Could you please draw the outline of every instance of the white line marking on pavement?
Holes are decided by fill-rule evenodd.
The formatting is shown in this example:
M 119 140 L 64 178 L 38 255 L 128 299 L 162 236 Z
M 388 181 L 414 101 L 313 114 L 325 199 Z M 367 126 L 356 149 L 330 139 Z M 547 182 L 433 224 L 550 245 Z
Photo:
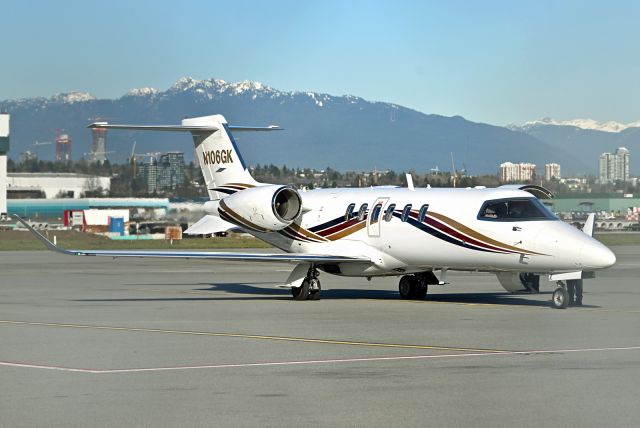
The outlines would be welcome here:
M 629 347 L 587 348 L 577 349 L 570 349 L 503 352 L 429 355 L 374 357 L 338 359 L 267 362 L 249 363 L 223 364 L 180 366 L 118 369 L 90 369 L 22 363 L 6 361 L 0 361 L 0 366 L 29 368 L 71 372 L 78 372 L 98 374 L 130 373 L 206 369 L 243 368 L 277 366 L 293 366 L 298 365 L 344 363 L 361 362 L 416 360 L 494 356 L 515 355 L 530 355 L 572 353 L 640 350 L 640 346 L 632 346 Z

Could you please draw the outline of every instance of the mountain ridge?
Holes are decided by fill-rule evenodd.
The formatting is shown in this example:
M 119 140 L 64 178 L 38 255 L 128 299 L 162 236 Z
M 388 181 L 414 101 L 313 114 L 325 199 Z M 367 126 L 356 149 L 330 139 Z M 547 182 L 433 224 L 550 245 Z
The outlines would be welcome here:
M 50 96 L 0 101 L 0 109 L 12 113 L 12 149 L 9 155 L 16 159 L 20 152 L 31 149 L 33 141 L 53 140 L 53 129 L 63 129 L 73 140 L 72 157 L 76 159 L 90 151 L 91 135 L 85 126 L 98 118 L 121 123 L 178 123 L 181 118 L 222 113 L 231 124 L 246 125 L 278 124 L 286 130 L 276 135 L 243 134 L 237 138 L 245 159 L 251 164 L 269 164 L 321 168 L 330 167 L 341 170 L 378 168 L 383 169 L 427 171 L 437 166 L 442 170 L 450 170 L 452 151 L 459 168 L 464 163 L 471 174 L 496 173 L 500 163 L 507 161 L 536 163 L 540 170 L 544 163 L 555 162 L 563 164 L 563 173 L 594 173 L 598 159 L 588 159 L 566 150 L 561 144 L 557 147 L 528 131 L 469 121 L 460 116 L 446 116 L 424 113 L 392 103 L 369 101 L 354 95 L 336 96 L 317 92 L 281 91 L 259 82 L 247 80 L 231 83 L 215 78 L 199 80 L 184 76 L 164 91 L 149 87 L 135 88 L 116 99 L 99 99 L 89 93 L 77 91 Z M 193 159 L 193 149 L 187 136 L 151 133 L 109 132 L 107 150 L 116 150 L 110 158 L 126 157 L 134 140 L 139 152 L 182 150 L 188 159 Z M 38 148 L 40 158 L 52 159 L 53 149 Z
M 549 117 L 545 117 L 540 119 L 526 122 L 522 125 L 510 124 L 506 126 L 510 129 L 527 131 L 533 128 L 541 126 L 569 126 L 579 128 L 585 130 L 590 130 L 614 133 L 618 133 L 630 128 L 640 128 L 640 120 L 635 122 L 625 123 L 614 121 L 600 122 L 593 119 L 584 119 L 582 118 L 566 120 L 557 120 Z

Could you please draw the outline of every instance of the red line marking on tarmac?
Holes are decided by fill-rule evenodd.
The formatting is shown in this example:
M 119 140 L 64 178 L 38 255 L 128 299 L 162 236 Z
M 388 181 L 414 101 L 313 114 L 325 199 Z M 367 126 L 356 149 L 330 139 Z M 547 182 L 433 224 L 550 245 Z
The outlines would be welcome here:
M 0 361 L 0 366 L 42 369 L 69 372 L 79 372 L 97 374 L 132 373 L 204 369 L 242 368 L 279 366 L 293 366 L 298 365 L 367 362 L 388 361 L 417 360 L 490 356 L 519 355 L 532 355 L 566 353 L 622 351 L 640 350 L 640 346 L 633 346 L 629 347 L 588 348 L 572 349 L 494 352 L 452 354 L 428 355 L 373 357 L 338 359 L 312 360 L 246 363 L 179 366 L 114 369 L 92 369 L 47 365 L 23 363 L 7 361 Z

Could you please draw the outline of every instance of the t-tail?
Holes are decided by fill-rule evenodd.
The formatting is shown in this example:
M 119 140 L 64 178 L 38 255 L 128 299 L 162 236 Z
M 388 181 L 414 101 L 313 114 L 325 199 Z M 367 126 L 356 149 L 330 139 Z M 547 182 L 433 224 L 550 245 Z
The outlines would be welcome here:
M 101 122 L 91 124 L 89 128 L 121 129 L 151 131 L 187 131 L 192 134 L 196 153 L 211 200 L 217 200 L 231 193 L 258 185 L 251 175 L 233 138 L 232 131 L 267 131 L 282 130 L 277 126 L 258 127 L 229 125 L 221 114 L 183 119 L 181 125 L 134 125 L 112 124 Z

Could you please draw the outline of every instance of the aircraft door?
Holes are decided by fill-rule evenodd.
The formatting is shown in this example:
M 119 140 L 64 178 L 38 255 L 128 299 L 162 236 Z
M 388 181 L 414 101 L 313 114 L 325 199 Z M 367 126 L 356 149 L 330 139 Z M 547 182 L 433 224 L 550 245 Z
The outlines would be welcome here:
M 388 203 L 389 199 L 388 197 L 381 197 L 377 198 L 371 209 L 370 213 L 367 220 L 367 232 L 369 237 L 379 237 L 381 232 L 380 226 L 383 221 L 384 212 Z

